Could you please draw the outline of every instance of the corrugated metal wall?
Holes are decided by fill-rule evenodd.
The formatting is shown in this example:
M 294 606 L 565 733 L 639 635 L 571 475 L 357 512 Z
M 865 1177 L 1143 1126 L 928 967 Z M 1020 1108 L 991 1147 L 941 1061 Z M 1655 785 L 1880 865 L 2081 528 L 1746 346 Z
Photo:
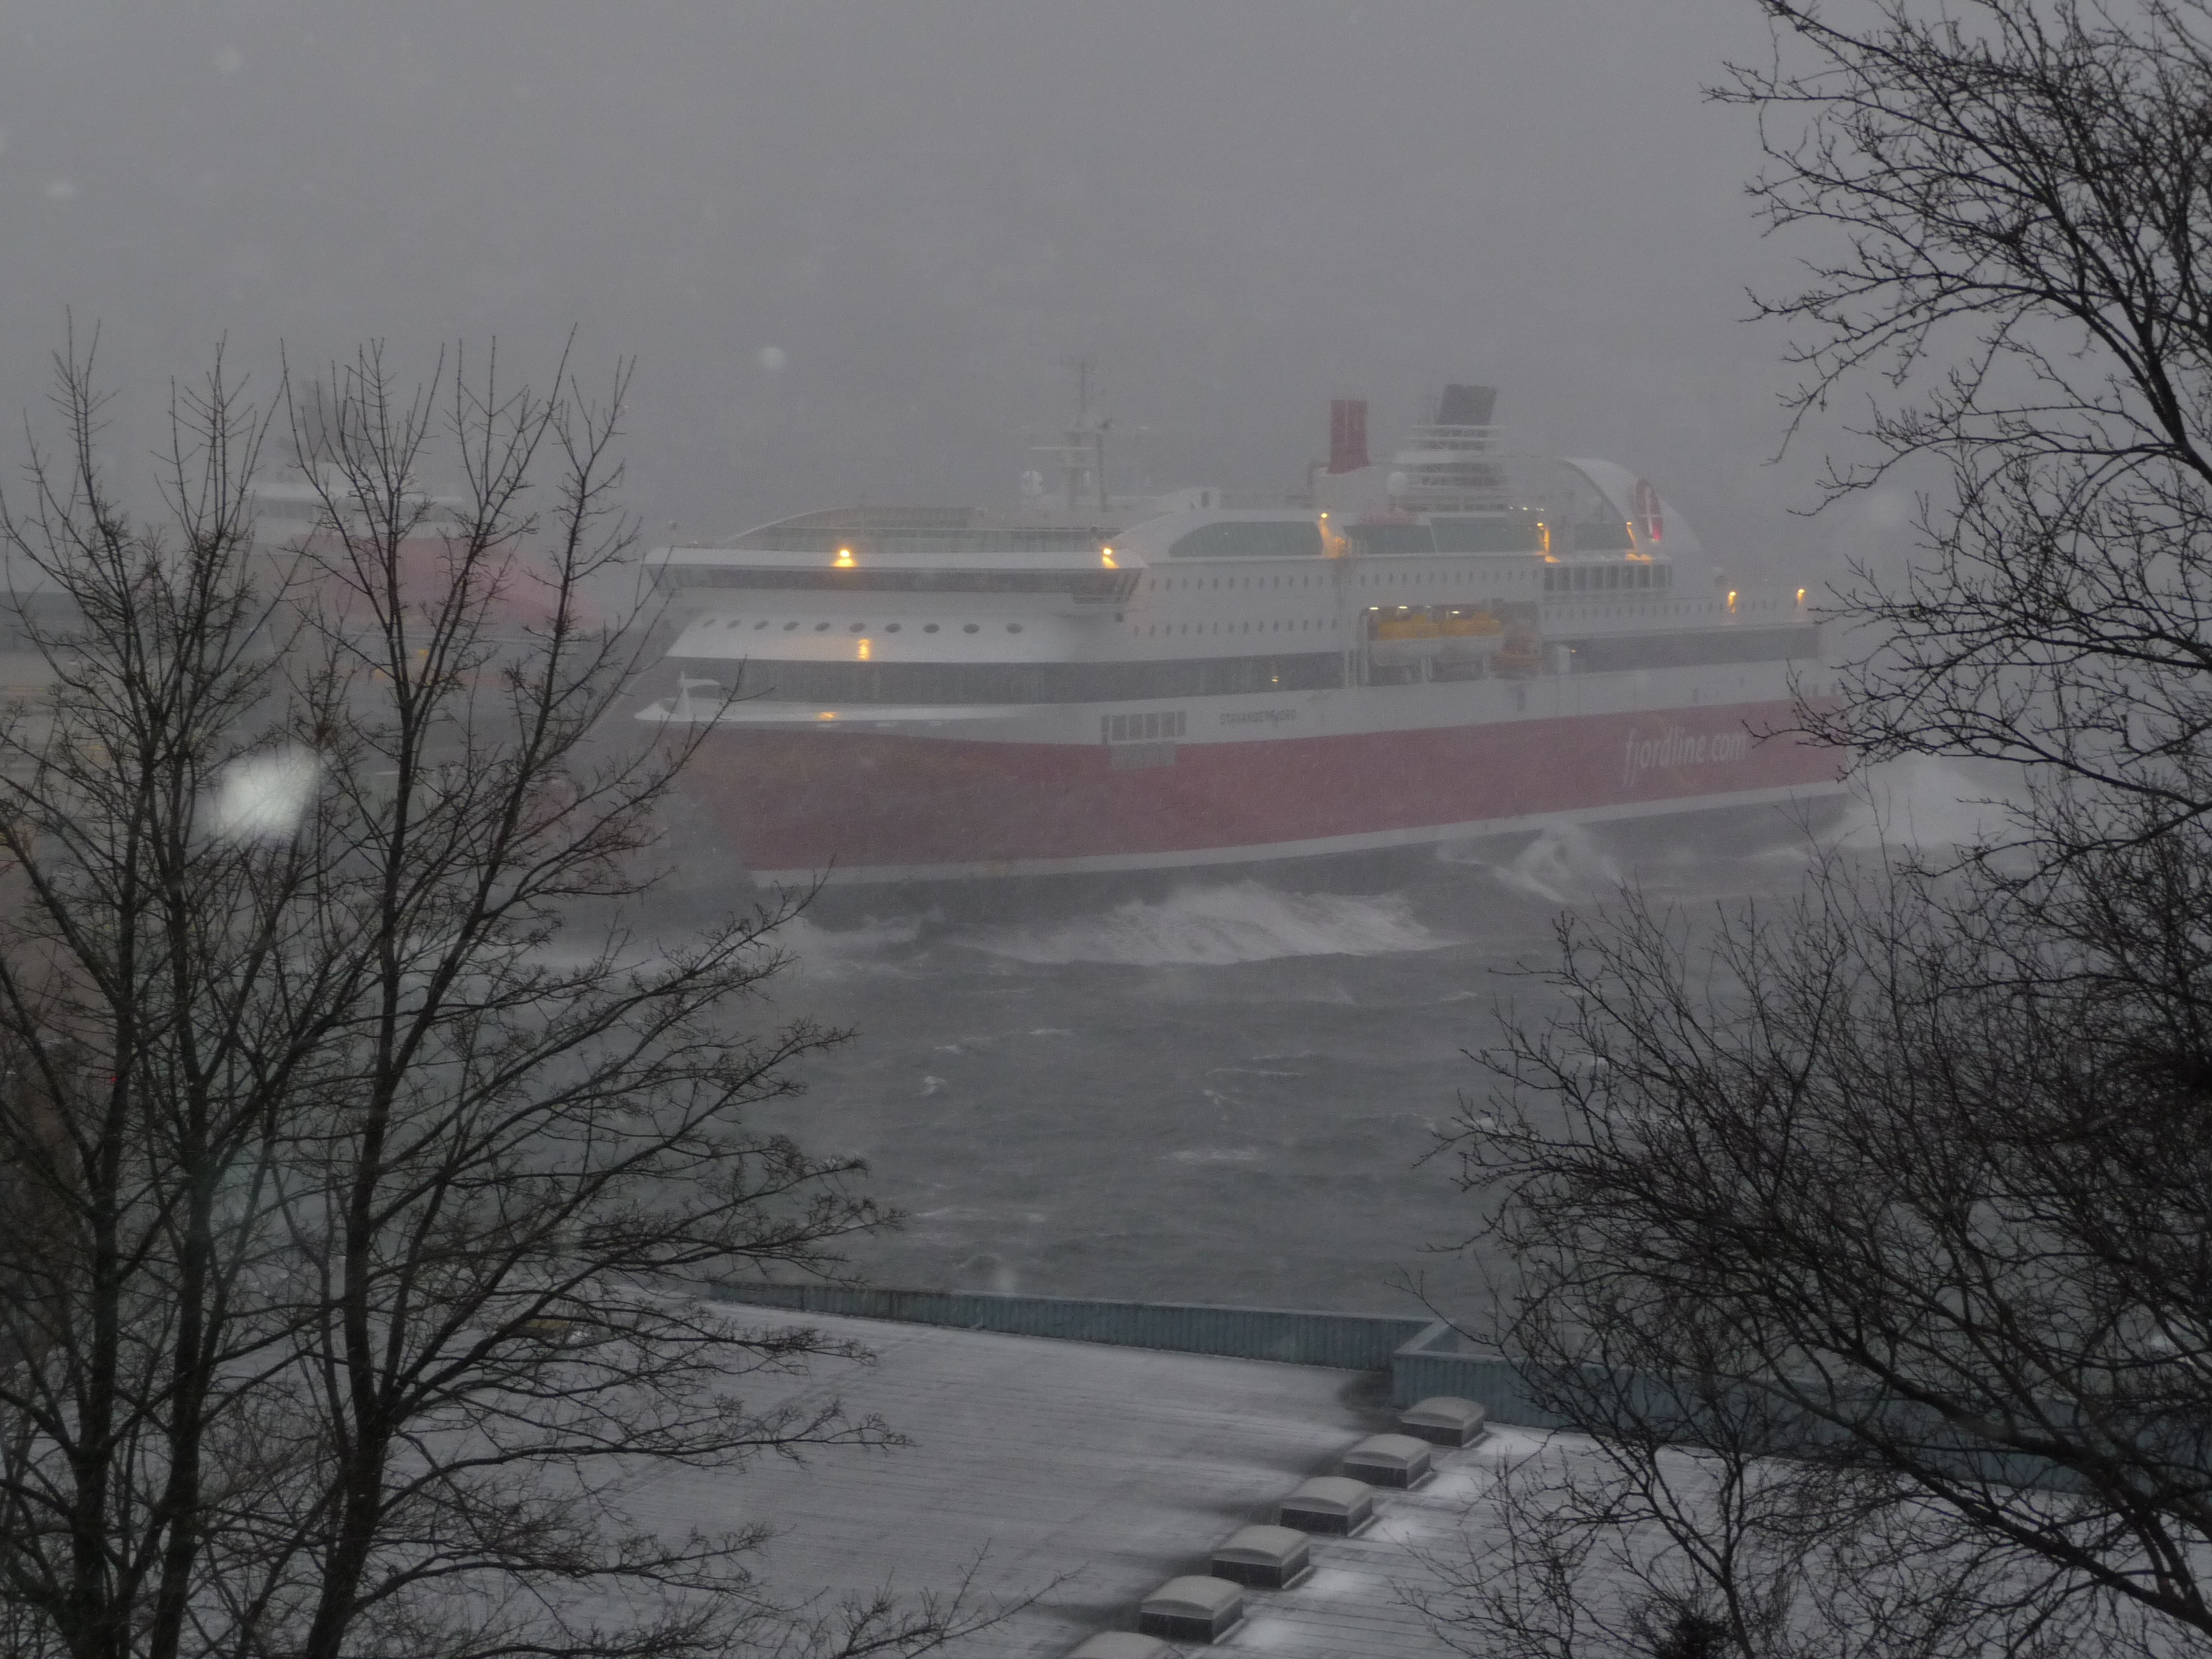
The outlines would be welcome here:
M 812 1313 L 883 1319 L 1017 1334 L 1354 1370 L 1381 1370 L 1390 1368 L 1396 1350 L 1423 1334 L 1431 1322 L 1419 1319 L 1236 1307 L 821 1286 L 732 1285 L 720 1287 L 717 1293 L 728 1300 Z
M 1497 1423 L 1540 1428 L 1562 1427 L 1563 1419 L 1532 1404 L 1515 1360 L 1476 1348 L 1440 1321 L 1226 1306 L 1125 1302 L 826 1286 L 729 1285 L 716 1287 L 717 1297 L 744 1304 L 1009 1334 L 1360 1370 L 1390 1371 L 1390 1403 L 1400 1407 L 1436 1395 L 1473 1400 Z M 1960 1470 L 1975 1479 L 2070 1489 L 2078 1479 L 2039 1459 L 1994 1449 L 1930 1419 L 1925 1437 L 1933 1444 L 1950 1435 Z M 1647 1373 L 1611 1373 L 1613 1382 L 1644 1397 L 1644 1410 L 1662 1412 L 1673 1396 Z M 1682 1442 L 1696 1443 L 1695 1426 L 1686 1418 Z M 1787 1449 L 1802 1448 L 1805 1438 L 1794 1431 L 1786 1437 Z M 1679 1409 L 1695 1412 L 1694 1390 L 1679 1401 Z

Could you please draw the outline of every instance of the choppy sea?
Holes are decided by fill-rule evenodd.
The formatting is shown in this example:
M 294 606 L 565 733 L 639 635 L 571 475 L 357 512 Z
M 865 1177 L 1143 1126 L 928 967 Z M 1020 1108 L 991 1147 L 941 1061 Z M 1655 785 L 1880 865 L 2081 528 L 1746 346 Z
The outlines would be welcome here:
M 1562 914 L 1601 916 L 1629 884 L 1688 914 L 1794 890 L 1820 842 L 1903 823 L 1920 841 L 1953 836 L 1964 818 L 1955 779 L 1935 769 L 1818 835 L 1796 820 L 1652 822 L 1597 830 L 1561 826 L 1516 842 L 1443 850 L 1376 891 L 1310 890 L 1290 866 L 1256 878 L 1208 878 L 1030 916 L 964 918 L 897 894 L 790 927 L 793 968 L 776 983 L 776 1007 L 852 1030 L 845 1044 L 802 1067 L 808 1091 L 769 1114 L 811 1149 L 864 1157 L 872 1194 L 905 1216 L 900 1227 L 855 1248 L 854 1263 L 878 1285 L 1383 1312 L 1418 1312 L 1413 1286 L 1463 1307 L 1491 1265 L 1462 1247 L 1482 1217 L 1437 1136 L 1494 1084 L 1480 1059 L 1510 1018 L 1542 1020 L 1556 1006 L 1542 980 Z

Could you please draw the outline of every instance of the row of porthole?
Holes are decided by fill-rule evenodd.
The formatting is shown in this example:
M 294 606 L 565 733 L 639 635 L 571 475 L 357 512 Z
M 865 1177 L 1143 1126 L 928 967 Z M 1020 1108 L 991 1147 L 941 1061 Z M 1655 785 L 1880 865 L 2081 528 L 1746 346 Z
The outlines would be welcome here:
M 869 631 L 867 623 L 856 622 L 848 624 L 848 632 L 860 635 Z M 902 631 L 903 624 L 894 622 L 884 625 L 882 631 L 891 635 Z M 940 631 L 941 625 L 935 623 L 921 624 L 921 631 L 931 635 Z M 813 625 L 812 632 L 827 633 L 834 624 L 820 621 Z M 1009 623 L 1004 625 L 1008 634 L 1020 634 L 1023 630 L 1023 623 Z M 962 631 L 969 634 L 979 633 L 981 625 L 972 622 L 962 625 Z M 801 625 L 798 621 L 786 621 L 781 631 L 790 632 L 798 630 Z M 732 618 L 724 624 L 726 629 L 736 629 L 743 625 L 743 618 Z M 766 630 L 771 624 L 769 620 L 756 620 L 753 624 L 755 631 Z
M 1247 578 L 1218 576 L 1212 578 L 1147 578 L 1142 586 L 1164 591 L 1194 590 L 1199 591 L 1218 591 L 1225 587 L 1233 590 L 1248 585 L 1259 587 L 1304 586 L 1320 579 L 1303 576 Z
M 1145 630 L 1149 637 L 1164 632 L 1170 636 L 1195 631 L 1202 635 L 1209 631 L 1207 623 L 1149 625 Z M 1290 624 L 1290 631 L 1304 631 L 1325 625 L 1318 622 L 1304 621 Z M 1254 624 L 1248 621 L 1240 628 L 1232 623 L 1226 627 L 1231 633 L 1255 631 Z M 1256 632 L 1281 631 L 1285 625 L 1279 621 L 1271 627 L 1264 623 L 1259 624 Z M 1212 625 L 1211 631 L 1217 634 L 1224 631 L 1224 624 L 1217 623 Z

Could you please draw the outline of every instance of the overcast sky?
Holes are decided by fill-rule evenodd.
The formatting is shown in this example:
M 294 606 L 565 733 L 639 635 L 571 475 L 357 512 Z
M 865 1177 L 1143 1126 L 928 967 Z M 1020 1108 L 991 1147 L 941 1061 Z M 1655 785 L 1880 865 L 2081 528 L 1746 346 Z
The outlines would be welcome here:
M 411 362 L 457 337 L 540 365 L 574 325 L 587 367 L 639 358 L 629 425 L 633 504 L 653 523 L 700 533 L 855 498 L 989 505 L 1011 501 L 1036 429 L 1066 418 L 1081 356 L 1148 483 L 1287 490 L 1325 450 L 1330 396 L 1366 394 L 1382 443 L 1449 379 L 1498 383 L 1500 418 L 1532 447 L 1613 459 L 1655 479 L 1717 547 L 1745 562 L 1835 540 L 1784 510 L 1808 500 L 1818 444 L 1773 470 L 1783 337 L 1743 321 L 1746 285 L 1786 283 L 1794 249 L 1761 240 L 1741 189 L 1759 160 L 1749 118 L 1701 99 L 1723 60 L 1766 49 L 1751 0 L 5 0 L 0 6 L 0 410 L 36 403 L 68 309 L 103 326 L 108 378 L 152 386 L 204 362 L 217 337 L 263 370 L 384 335 Z

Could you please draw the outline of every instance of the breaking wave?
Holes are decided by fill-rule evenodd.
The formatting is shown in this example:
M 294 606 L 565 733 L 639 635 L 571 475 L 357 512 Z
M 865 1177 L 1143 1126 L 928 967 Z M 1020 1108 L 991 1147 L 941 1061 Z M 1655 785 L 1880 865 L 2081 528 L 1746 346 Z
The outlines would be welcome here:
M 1624 883 L 1622 866 L 1583 828 L 1571 823 L 1547 827 L 1511 859 L 1503 862 L 1475 860 L 1467 861 L 1486 863 L 1498 882 L 1508 890 L 1548 904 L 1577 904 L 1607 896 Z M 1451 861 L 1463 861 L 1447 854 Z
M 774 939 L 790 955 L 801 975 L 835 975 L 856 969 L 881 969 L 884 965 L 878 959 L 885 951 L 916 943 L 923 923 L 918 916 L 882 921 L 873 919 L 850 927 L 830 928 L 803 915 L 784 924 Z
M 1980 771 L 1952 761 L 1926 757 L 1908 757 L 1876 767 L 1863 786 L 1847 838 L 1925 850 L 1971 846 L 2003 840 L 2014 826 L 2008 815 L 2009 775 L 1985 769 Z
M 1051 922 L 980 928 L 962 942 L 992 955 L 1044 966 L 1082 963 L 1137 966 L 1226 965 L 1300 957 L 1377 955 L 1438 949 L 1458 942 L 1420 925 L 1402 897 L 1289 894 L 1250 881 L 1186 890 L 1158 902 L 1131 901 L 1101 913 Z

